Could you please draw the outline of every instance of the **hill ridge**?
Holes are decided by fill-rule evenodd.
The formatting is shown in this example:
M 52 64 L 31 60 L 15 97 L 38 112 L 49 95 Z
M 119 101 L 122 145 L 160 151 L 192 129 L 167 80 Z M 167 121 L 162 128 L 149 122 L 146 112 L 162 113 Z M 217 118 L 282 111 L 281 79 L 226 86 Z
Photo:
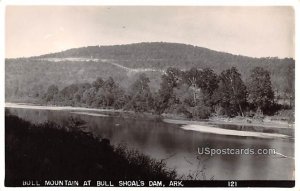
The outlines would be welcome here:
M 241 74 L 244 81 L 250 76 L 252 69 L 259 66 L 269 71 L 274 89 L 282 93 L 291 86 L 291 79 L 294 79 L 295 60 L 292 58 L 286 58 L 282 59 L 269 57 L 261 58 L 255 58 L 216 51 L 196 46 L 178 43 L 152 42 L 146 42 L 142 43 L 135 43 L 127 45 L 92 46 L 76 48 L 56 53 L 52 53 L 28 58 L 10 59 L 5 59 L 5 83 L 7 96 L 12 95 L 17 95 L 30 94 L 35 91 L 43 92 L 52 84 L 56 84 L 60 87 L 64 87 L 73 83 L 91 83 L 98 77 L 105 79 L 112 77 L 122 86 L 126 88 L 130 86 L 137 78 L 137 74 L 144 72 L 150 79 L 150 86 L 155 89 L 159 87 L 161 80 L 161 75 L 170 67 L 177 68 L 185 71 L 194 68 L 210 68 L 218 74 L 227 69 L 235 66 Z M 52 59 L 61 59 L 59 63 Z
M 99 49 L 103 48 L 107 48 L 126 47 L 144 45 L 148 46 L 149 45 L 160 45 L 165 46 L 169 45 L 184 46 L 187 48 L 201 49 L 204 51 L 212 51 L 218 53 L 225 54 L 233 56 L 243 57 L 248 58 L 253 58 L 257 59 L 266 58 L 285 59 L 285 58 L 289 59 L 289 57 L 282 58 L 274 57 L 255 57 L 238 54 L 236 54 L 228 52 L 216 50 L 200 46 L 190 44 L 171 42 L 139 42 L 137 43 L 122 44 L 108 45 L 94 45 L 84 46 L 73 48 L 68 49 L 61 51 L 51 53 L 43 54 L 38 56 L 34 56 L 28 57 L 26 58 L 35 58 L 51 56 L 55 55 L 59 55 L 67 52 L 79 50 L 91 48 L 99 48 Z

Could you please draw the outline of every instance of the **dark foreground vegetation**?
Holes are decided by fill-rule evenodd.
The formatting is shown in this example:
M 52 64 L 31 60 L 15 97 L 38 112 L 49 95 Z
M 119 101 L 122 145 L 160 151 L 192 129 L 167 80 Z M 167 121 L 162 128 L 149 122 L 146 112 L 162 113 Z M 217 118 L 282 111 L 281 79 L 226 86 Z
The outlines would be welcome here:
M 124 145 L 116 147 L 110 145 L 109 140 L 97 138 L 82 129 L 83 122 L 70 117 L 70 124 L 64 127 L 59 126 L 53 123 L 47 123 L 35 125 L 21 119 L 6 112 L 5 121 L 5 186 L 14 186 L 16 181 L 25 180 L 44 180 L 42 179 L 55 180 L 71 179 L 80 180 L 88 179 L 97 180 L 167 180 L 176 179 L 177 176 L 175 171 L 166 167 L 164 162 L 152 159 L 136 151 L 126 149 Z

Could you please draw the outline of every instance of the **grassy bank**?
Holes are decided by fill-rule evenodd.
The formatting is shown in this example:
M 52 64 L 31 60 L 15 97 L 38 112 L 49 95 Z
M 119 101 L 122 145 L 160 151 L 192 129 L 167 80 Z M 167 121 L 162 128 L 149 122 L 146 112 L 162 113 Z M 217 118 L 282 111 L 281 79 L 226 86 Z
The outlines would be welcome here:
M 209 118 L 209 122 L 213 122 L 215 124 L 233 125 L 246 126 L 255 126 L 273 128 L 294 128 L 294 123 L 286 120 L 274 118 L 273 116 L 266 116 L 259 119 L 254 118 L 250 117 L 239 117 L 241 116 L 231 118 L 227 117 L 223 117 L 216 116 Z
M 146 112 L 142 112 L 126 111 L 121 109 L 119 110 L 103 108 L 84 107 L 62 106 L 48 105 L 28 103 L 5 103 L 5 107 L 12 108 L 36 109 L 45 110 L 65 110 L 74 111 L 74 113 L 96 116 L 105 115 L 120 117 L 139 118 L 147 119 L 164 120 L 172 120 L 172 123 L 183 124 L 189 124 L 206 122 L 210 122 L 216 124 L 232 125 L 247 126 L 252 126 L 272 128 L 294 128 L 294 112 L 292 109 L 288 110 L 280 110 L 276 115 L 272 116 L 255 116 L 251 117 L 247 116 L 243 117 L 239 116 L 233 117 L 220 116 L 214 115 L 207 119 L 200 119 L 188 118 L 184 115 L 180 114 L 168 113 L 164 113 L 160 115 L 154 113 Z
M 177 175 L 175 170 L 167 168 L 164 162 L 158 161 L 150 158 L 136 151 L 126 149 L 126 147 L 122 146 L 115 147 L 110 144 L 109 140 L 96 138 L 91 134 L 79 128 L 83 122 L 72 118 L 67 126 L 63 127 L 57 125 L 53 123 L 45 123 L 41 125 L 35 125 L 30 123 L 10 114 L 6 114 L 5 119 L 5 186 L 12 186 L 20 180 L 55 179 L 74 179 L 81 180 L 85 179 L 128 180 L 167 180 L 176 179 Z

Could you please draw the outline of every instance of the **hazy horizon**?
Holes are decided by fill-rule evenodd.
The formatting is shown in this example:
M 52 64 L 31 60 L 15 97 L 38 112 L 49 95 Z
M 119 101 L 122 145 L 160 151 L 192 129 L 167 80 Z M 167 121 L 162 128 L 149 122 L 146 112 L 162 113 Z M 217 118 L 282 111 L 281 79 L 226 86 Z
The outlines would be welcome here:
M 147 42 L 163 42 L 187 44 L 227 53 L 252 57 L 277 57 L 282 58 L 295 57 L 294 44 L 295 26 L 293 7 L 212 7 L 196 6 L 192 7 L 158 6 L 39 6 L 7 6 L 6 11 L 6 37 L 5 58 L 11 58 L 28 57 L 63 51 L 69 49 L 90 46 L 120 45 Z

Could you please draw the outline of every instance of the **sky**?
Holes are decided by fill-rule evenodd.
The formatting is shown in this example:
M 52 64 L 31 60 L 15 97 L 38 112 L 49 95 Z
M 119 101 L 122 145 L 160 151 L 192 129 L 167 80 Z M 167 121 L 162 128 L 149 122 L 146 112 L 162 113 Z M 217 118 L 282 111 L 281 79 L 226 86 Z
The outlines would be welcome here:
M 188 44 L 234 54 L 256 57 L 295 57 L 294 49 L 295 21 L 293 8 L 289 7 L 223 7 L 183 6 L 179 7 L 165 6 L 109 6 L 6 6 L 5 21 L 5 58 L 10 58 L 34 56 L 85 46 L 126 44 L 142 42 L 172 42 Z

